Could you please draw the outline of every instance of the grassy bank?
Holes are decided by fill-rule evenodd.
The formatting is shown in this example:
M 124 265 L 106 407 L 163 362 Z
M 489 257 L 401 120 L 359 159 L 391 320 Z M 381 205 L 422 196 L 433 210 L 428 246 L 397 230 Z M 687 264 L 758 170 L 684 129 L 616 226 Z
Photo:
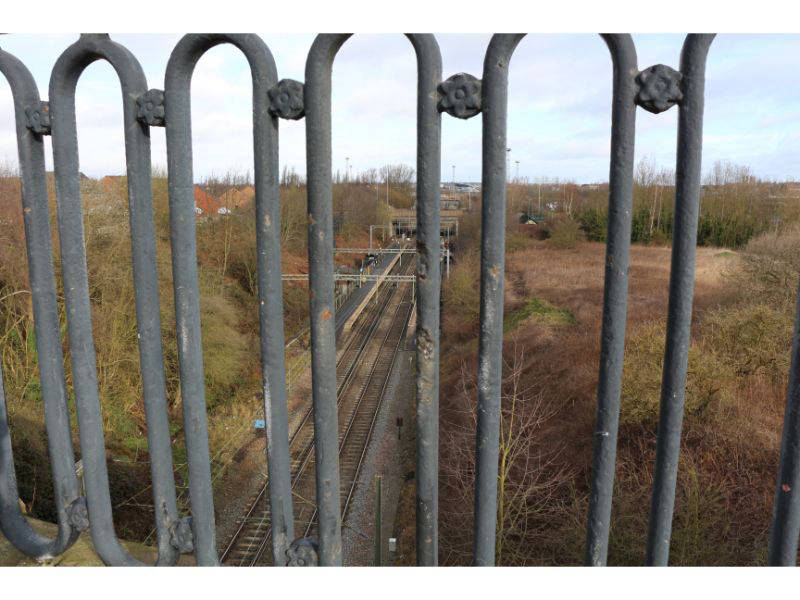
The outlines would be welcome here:
M 81 179 L 90 297 L 98 379 L 114 515 L 118 535 L 131 540 L 152 541 L 153 527 L 147 436 L 139 362 L 132 273 L 126 177 L 111 177 L 101 180 Z M 222 212 L 205 200 L 206 211 L 197 219 L 198 284 L 212 473 L 215 483 L 223 476 L 234 454 L 253 437 L 253 419 L 264 415 L 260 364 L 254 189 L 246 176 L 230 174 L 205 181 L 201 189 L 219 201 Z M 19 182 L 14 170 L 6 169 L 0 175 L 0 336 L 2 340 L 2 366 L 20 495 L 33 517 L 55 521 L 27 268 Z M 153 212 L 156 235 L 156 257 L 168 409 L 179 503 L 188 508 L 188 488 L 174 311 L 167 183 L 164 173 L 155 173 L 153 180 Z M 287 177 L 281 189 L 281 257 L 284 273 L 307 273 L 306 192 L 301 182 Z M 366 247 L 369 226 L 384 208 L 366 184 L 339 184 L 335 185 L 335 211 L 339 218 L 337 245 Z M 51 221 L 63 350 L 76 461 L 80 455 L 65 317 L 53 180 L 50 176 Z M 287 340 L 307 325 L 308 295 L 306 283 L 284 283 L 284 315 Z M 337 255 L 337 264 L 352 266 L 357 256 Z M 358 206 L 360 219 L 347 216 Z M 287 358 L 292 365 L 296 358 L 293 354 Z

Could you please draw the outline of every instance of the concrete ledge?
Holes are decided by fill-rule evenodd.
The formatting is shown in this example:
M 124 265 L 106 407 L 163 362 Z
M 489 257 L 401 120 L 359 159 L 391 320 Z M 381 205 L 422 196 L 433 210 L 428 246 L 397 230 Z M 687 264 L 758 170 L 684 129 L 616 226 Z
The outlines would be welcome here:
M 104 566 L 103 562 L 97 555 L 93 546 L 89 532 L 85 531 L 81 534 L 76 542 L 61 556 L 41 562 L 26 556 L 14 548 L 4 536 L 0 533 L 0 567 L 9 566 L 59 566 L 63 567 L 90 566 Z M 157 552 L 155 548 L 138 543 L 122 541 L 122 545 L 133 557 L 149 565 L 155 565 Z M 57 534 L 57 525 L 36 519 L 28 518 L 31 525 L 38 533 L 52 537 Z M 190 555 L 181 555 L 177 566 L 190 566 L 195 564 L 195 558 Z

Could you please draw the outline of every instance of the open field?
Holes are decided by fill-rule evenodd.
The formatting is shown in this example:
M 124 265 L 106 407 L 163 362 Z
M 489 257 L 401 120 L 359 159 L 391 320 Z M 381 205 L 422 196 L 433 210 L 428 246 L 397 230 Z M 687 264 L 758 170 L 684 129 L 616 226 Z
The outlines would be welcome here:
M 497 561 L 502 564 L 581 564 L 585 533 L 599 358 L 605 245 L 579 241 L 573 249 L 559 249 L 550 241 L 531 240 L 506 256 L 506 332 Z M 792 310 L 785 306 L 762 304 L 743 286 L 741 254 L 708 247 L 699 249 L 685 421 L 671 556 L 671 564 L 764 564 L 776 472 L 791 334 Z M 634 245 L 631 249 L 626 355 L 609 564 L 643 564 L 655 449 L 664 331 L 668 292 L 670 248 Z M 477 269 L 477 258 L 466 253 L 445 288 L 441 391 L 440 563 L 467 564 L 471 561 L 472 486 L 477 358 L 477 313 L 471 310 L 447 310 L 452 306 L 477 307 L 477 292 L 460 283 L 470 278 L 458 271 Z

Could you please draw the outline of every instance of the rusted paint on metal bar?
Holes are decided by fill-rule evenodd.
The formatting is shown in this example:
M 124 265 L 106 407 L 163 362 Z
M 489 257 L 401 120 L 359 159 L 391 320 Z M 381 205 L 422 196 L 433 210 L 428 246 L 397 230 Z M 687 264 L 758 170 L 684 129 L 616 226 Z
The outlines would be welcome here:
M 178 520 L 166 402 L 152 205 L 149 127 L 138 120 L 136 99 L 148 90 L 144 74 L 137 60 L 125 47 L 112 41 L 106 34 L 83 35 L 60 56 L 54 67 L 50 82 L 52 132 L 60 245 L 74 388 L 76 399 L 89 519 L 94 547 L 106 564 L 125 565 L 141 564 L 124 550 L 116 536 L 113 523 L 92 329 L 78 165 L 78 150 L 75 110 L 75 92 L 78 79 L 86 67 L 97 60 L 107 60 L 116 71 L 121 83 L 137 327 L 140 360 L 149 445 L 158 546 L 158 564 L 175 564 L 179 554 L 171 533 Z
M 19 509 L 7 411 L 0 372 L 0 529 L 17 549 L 40 559 L 61 553 L 73 543 L 80 529 L 90 526 L 95 547 L 106 564 L 139 564 L 118 543 L 112 519 L 91 321 L 78 168 L 75 89 L 82 71 L 95 60 L 107 60 L 117 72 L 122 90 L 136 310 L 160 564 L 174 564 L 179 553 L 194 550 L 199 565 L 217 565 L 200 331 L 191 146 L 190 87 L 194 66 L 208 48 L 230 42 L 246 55 L 252 74 L 260 330 L 275 564 L 342 564 L 335 364 L 335 322 L 331 163 L 331 72 L 335 56 L 350 34 L 318 35 L 306 60 L 306 83 L 277 79 L 274 61 L 263 40 L 252 34 L 194 34 L 183 37 L 170 56 L 164 91 L 149 88 L 134 55 L 105 35 L 84 35 L 57 60 L 50 82 L 50 104 L 41 101 L 32 77 L 21 61 L 0 50 L 0 69 L 10 83 L 14 105 L 37 349 L 59 529 L 55 540 L 35 534 Z M 614 65 L 609 212 L 601 350 L 585 563 L 606 564 L 614 477 L 627 300 L 627 274 L 630 243 L 635 106 L 657 113 L 679 105 L 675 214 L 666 343 L 647 564 L 667 565 L 676 485 L 689 347 L 699 202 L 705 60 L 714 35 L 687 35 L 678 72 L 662 64 L 638 71 L 634 44 L 629 35 L 603 35 Z M 409 34 L 417 59 L 417 273 L 416 277 L 417 407 L 417 556 L 419 565 L 437 565 L 440 230 L 441 111 L 463 119 L 483 114 L 483 194 L 475 509 L 475 565 L 494 564 L 502 359 L 508 64 L 522 34 L 495 34 L 487 49 L 482 80 L 462 72 L 442 81 L 440 48 L 432 34 Z M 294 539 L 290 486 L 279 238 L 278 118 L 300 119 L 307 116 L 310 309 L 319 543 Z M 166 125 L 174 288 L 193 525 L 177 514 L 166 404 L 151 194 L 149 127 Z M 795 564 L 800 533 L 800 303 L 799 299 L 769 552 L 769 564 Z M 53 133 L 58 221 L 71 355 L 87 498 L 81 497 L 73 463 L 50 236 L 42 136 Z
M 417 446 L 416 469 L 416 535 L 417 565 L 434 567 L 438 562 L 438 457 L 439 435 L 439 350 L 441 282 L 440 219 L 441 139 L 441 116 L 437 108 L 436 88 L 442 78 L 441 53 L 436 39 L 431 34 L 408 34 L 408 38 L 414 47 L 417 61 L 417 280 L 415 293 L 417 306 L 416 337 L 416 442 Z
M 629 252 L 631 237 L 635 124 L 635 106 L 637 61 L 635 48 L 631 36 L 626 34 L 607 34 L 602 36 L 609 49 L 613 65 L 613 82 L 608 221 L 599 376 L 598 380 L 591 487 L 585 560 L 586 565 L 601 566 L 606 564 L 615 468 L 627 309 Z
M 768 564 L 772 566 L 796 566 L 800 533 L 800 291 L 796 304 L 795 327 L 791 355 L 791 363 L 781 445 L 780 461 L 778 469 L 778 479 L 776 487 L 768 552 Z
M 183 37 L 172 53 L 167 70 L 165 89 L 167 100 L 167 138 L 175 300 L 187 449 L 190 469 L 190 488 L 199 562 L 212 565 L 217 563 L 207 435 L 196 263 L 196 240 L 192 164 L 190 90 L 192 75 L 198 60 L 209 48 L 228 42 L 241 50 L 250 65 L 253 89 L 253 130 L 259 305 L 262 375 L 266 429 L 274 565 L 286 565 L 286 553 L 294 537 L 289 470 L 288 427 L 284 355 L 283 307 L 280 256 L 280 212 L 278 166 L 278 117 L 270 111 L 269 91 L 278 83 L 274 60 L 268 48 L 258 36 L 251 34 L 191 34 Z
M 53 264 L 44 154 L 43 130 L 30 121 L 31 113 L 39 113 L 42 106 L 36 84 L 31 74 L 20 60 L 0 49 L 0 70 L 9 82 L 13 100 L 22 194 L 23 216 L 39 370 L 58 525 L 57 538 L 50 539 L 40 535 L 32 528 L 20 511 L 2 373 L 0 368 L 0 529 L 16 548 L 38 560 L 60 555 L 75 542 L 79 533 L 78 521 L 69 517 L 77 506 L 82 506 L 80 491 L 74 468 L 74 453 L 71 439 Z
M 653 492 L 649 525 L 646 561 L 648 565 L 667 565 L 675 496 L 686 383 L 695 272 L 695 256 L 700 196 L 703 110 L 704 104 L 705 64 L 708 50 L 715 35 L 707 34 L 692 34 L 687 36 L 681 52 L 681 66 L 683 98 L 679 107 L 676 171 L 675 214 L 673 228 L 668 313 Z
M 324 316 L 334 314 L 333 237 L 331 164 L 331 81 L 333 60 L 341 45 L 349 38 L 349 34 L 320 34 L 314 41 L 306 62 L 304 97 L 306 120 L 307 184 L 309 230 L 308 237 L 312 384 L 316 472 L 316 491 L 318 512 L 319 564 L 325 566 L 342 565 L 341 519 L 339 489 L 338 438 L 338 425 L 336 401 L 335 320 Z
M 480 320 L 476 457 L 474 564 L 478 566 L 492 566 L 495 560 L 501 383 L 502 365 L 506 193 L 506 161 L 508 70 L 511 56 L 525 34 L 497 34 L 492 37 L 484 61 L 482 110 L 483 116 L 482 217 L 480 304 Z
M 322 317 L 334 310 L 333 293 L 333 245 L 331 167 L 331 74 L 333 61 L 341 45 L 349 38 L 349 34 L 323 34 L 316 38 L 306 62 L 305 104 L 308 165 L 310 296 L 313 388 L 317 469 L 317 501 L 319 508 L 320 564 L 341 564 L 341 519 L 338 494 L 338 464 L 336 457 L 335 338 L 332 319 Z M 418 359 L 417 364 L 417 554 L 419 564 L 435 564 L 437 551 L 438 469 L 438 364 L 440 279 L 439 257 L 440 117 L 436 107 L 436 88 L 441 78 L 441 58 L 435 38 L 431 35 L 408 34 L 408 38 L 415 49 L 418 67 L 417 212 L 418 233 L 417 294 L 419 313 L 417 328 Z

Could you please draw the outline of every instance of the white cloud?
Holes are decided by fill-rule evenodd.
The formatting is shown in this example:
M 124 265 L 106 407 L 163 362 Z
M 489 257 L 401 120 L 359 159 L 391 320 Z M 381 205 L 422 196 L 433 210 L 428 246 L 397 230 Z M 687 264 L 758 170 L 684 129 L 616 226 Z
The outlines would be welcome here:
M 508 141 L 514 161 L 520 160 L 520 175 L 534 178 L 544 175 L 591 182 L 608 178 L 612 68 L 606 46 L 597 35 L 528 35 L 520 44 L 510 65 Z M 794 77 L 800 35 L 724 35 L 712 44 L 707 67 L 704 165 L 723 159 L 750 164 L 758 174 L 768 177 L 796 176 L 800 139 L 789 132 L 797 119 L 796 99 L 800 93 L 800 80 Z M 333 169 L 343 170 L 346 155 L 356 171 L 389 163 L 416 164 L 416 58 L 411 44 L 401 35 L 364 34 L 348 39 L 336 57 L 333 75 Z M 215 46 L 199 60 L 192 82 L 192 106 L 195 178 L 230 169 L 252 170 L 251 79 L 246 59 L 233 45 Z M 124 172 L 124 147 L 119 84 L 110 65 L 92 64 L 79 81 L 76 104 L 82 170 L 93 176 Z M 459 179 L 480 180 L 481 117 L 463 123 L 443 114 L 442 143 L 442 179 L 449 180 L 453 163 Z M 78 36 L 15 34 L 3 37 L 3 48 L 23 60 L 34 76 L 45 99 L 50 72 L 57 57 Z M 636 156 L 650 155 L 665 167 L 674 167 L 677 110 L 658 115 L 637 111 Z M 142 64 L 150 87 L 162 88 L 168 56 L 180 34 L 119 34 L 111 37 L 129 48 Z M 489 34 L 439 34 L 444 78 L 462 70 L 480 77 Z M 263 34 L 273 54 L 280 78 L 303 80 L 306 55 L 315 37 L 310 34 Z M 677 68 L 683 35 L 652 34 L 635 36 L 640 69 L 661 62 Z M 305 124 L 281 121 L 281 162 L 305 173 Z M 16 148 L 10 91 L 0 77 L 0 158 L 15 159 Z M 163 128 L 151 131 L 153 163 L 164 165 L 166 160 Z

